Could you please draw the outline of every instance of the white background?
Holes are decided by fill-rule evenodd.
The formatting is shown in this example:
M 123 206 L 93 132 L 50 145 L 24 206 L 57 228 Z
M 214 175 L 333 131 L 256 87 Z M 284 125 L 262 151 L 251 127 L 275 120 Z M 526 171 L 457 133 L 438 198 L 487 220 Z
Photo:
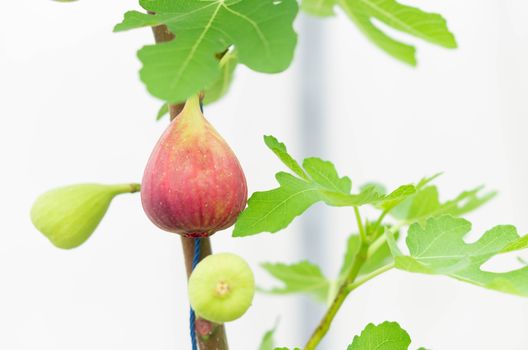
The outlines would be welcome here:
M 31 226 L 28 215 L 34 197 L 51 187 L 78 182 L 119 182 L 138 181 L 149 153 L 167 122 L 153 122 L 159 103 L 147 94 L 137 77 L 138 63 L 134 50 L 153 40 L 149 29 L 113 35 L 110 29 L 135 2 L 87 0 L 72 4 L 22 0 L 5 3 L 0 14 L 0 303 L 0 349 L 11 350 L 162 350 L 189 348 L 185 278 L 178 237 L 155 229 L 143 214 L 138 195 L 122 195 L 115 200 L 103 222 L 85 245 L 72 251 L 57 250 Z M 500 196 L 472 216 L 476 236 L 495 224 L 514 223 L 522 234 L 528 232 L 527 88 L 528 74 L 528 3 L 511 0 L 420 1 L 420 7 L 445 14 L 461 48 L 451 52 L 411 39 L 419 44 L 419 67 L 414 70 L 389 58 L 366 41 L 346 18 L 313 21 L 303 17 L 295 24 L 300 30 L 307 23 L 321 29 L 324 40 L 320 70 L 325 79 L 320 91 L 324 125 L 320 136 L 326 143 L 318 155 L 331 160 L 357 184 L 375 179 L 392 187 L 444 170 L 445 174 L 438 182 L 446 197 L 481 183 L 500 191 Z M 528 350 L 528 300 L 481 289 L 445 278 L 392 272 L 362 287 L 344 304 L 323 348 L 342 350 L 367 322 L 398 321 L 410 332 L 414 347 L 423 346 L 437 350 Z M 247 175 L 250 191 L 270 188 L 275 185 L 273 175 L 282 166 L 263 145 L 262 134 L 273 134 L 285 141 L 294 155 L 303 154 L 300 131 L 303 124 L 298 90 L 304 51 L 300 50 L 290 71 L 269 77 L 240 67 L 229 97 L 206 109 L 206 114 L 237 153 Z M 305 258 L 324 263 L 324 272 L 330 275 L 337 272 L 347 233 L 355 228 L 350 209 L 327 209 L 317 206 L 305 215 L 327 215 L 324 252 L 314 258 L 302 255 L 303 230 L 299 220 L 279 234 L 232 240 L 228 231 L 215 234 L 213 241 L 216 251 L 231 251 L 243 255 L 251 264 L 261 285 L 269 286 L 272 282 L 257 265 L 264 261 L 292 262 Z M 262 334 L 281 316 L 277 336 L 281 346 L 301 346 L 308 336 L 300 330 L 313 328 L 319 319 L 303 319 L 298 297 L 257 296 L 253 308 L 240 320 L 227 326 L 231 349 L 256 349 Z M 515 266 L 514 256 L 506 256 L 487 267 L 494 270 Z M 317 315 L 323 311 L 314 304 L 301 304 L 313 307 Z M 301 47 L 311 38 L 301 37 Z

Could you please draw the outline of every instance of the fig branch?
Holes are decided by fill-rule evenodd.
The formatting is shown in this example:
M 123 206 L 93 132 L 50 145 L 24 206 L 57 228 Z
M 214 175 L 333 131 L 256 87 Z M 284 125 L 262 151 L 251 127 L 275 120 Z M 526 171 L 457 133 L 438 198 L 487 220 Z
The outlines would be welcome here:
M 335 297 L 322 319 L 303 349 L 304 350 L 314 350 L 316 348 L 327 333 L 337 313 L 350 293 L 357 288 L 371 279 L 391 269 L 394 264 L 389 264 L 378 269 L 360 279 L 358 277 L 360 270 L 368 259 L 381 245 L 372 246 L 369 234 L 362 222 L 358 207 L 354 207 L 355 218 L 357 222 L 360 240 L 360 244 L 359 249 L 354 258 L 352 266 L 345 279 L 341 284 Z M 377 232 L 374 229 L 374 234 Z
M 199 318 L 196 321 L 196 332 L 200 350 L 228 350 L 228 344 L 224 325 L 216 324 L 206 320 Z M 181 236 L 181 241 L 187 275 L 188 279 L 192 271 L 192 264 L 194 252 L 194 239 L 189 237 Z M 155 39 L 158 43 L 172 40 L 174 36 L 165 25 L 152 27 Z M 212 254 L 212 249 L 209 237 L 204 237 L 199 240 L 201 245 L 201 253 L 200 260 Z M 169 105 L 169 111 L 171 122 L 183 109 L 184 103 Z

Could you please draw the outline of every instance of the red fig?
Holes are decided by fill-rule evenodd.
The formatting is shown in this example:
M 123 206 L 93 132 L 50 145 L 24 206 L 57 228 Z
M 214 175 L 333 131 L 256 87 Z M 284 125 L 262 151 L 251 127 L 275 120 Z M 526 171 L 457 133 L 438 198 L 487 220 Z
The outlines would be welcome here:
M 141 194 L 143 208 L 150 220 L 161 229 L 189 237 L 205 237 L 233 225 L 240 212 L 244 209 L 247 199 L 247 185 L 243 171 L 234 153 L 218 133 L 202 114 L 198 96 L 194 96 L 187 101 L 181 113 L 173 120 L 156 145 L 150 157 L 143 176 Z

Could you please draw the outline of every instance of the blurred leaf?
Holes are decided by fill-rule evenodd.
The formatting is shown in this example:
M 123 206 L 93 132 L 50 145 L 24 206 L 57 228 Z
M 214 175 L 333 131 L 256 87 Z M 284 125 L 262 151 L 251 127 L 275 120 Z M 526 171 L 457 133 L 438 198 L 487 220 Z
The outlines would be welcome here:
M 267 73 L 276 73 L 284 70 L 290 65 L 297 39 L 292 24 L 297 14 L 298 6 L 296 0 L 264 0 L 186 1 L 142 0 L 140 5 L 147 11 L 156 12 L 154 16 L 135 11 L 126 12 L 123 22 L 115 26 L 114 31 L 122 31 L 141 27 L 165 24 L 171 32 L 177 34 L 175 39 L 169 42 L 144 46 L 137 54 L 143 65 L 139 75 L 151 94 L 170 103 L 178 103 L 212 85 L 220 78 L 222 71 L 215 55 L 233 45 L 237 49 L 239 62 L 256 71 Z
M 221 59 L 219 63 L 221 71 L 220 76 L 209 86 L 205 90 L 204 104 L 210 104 L 215 102 L 222 98 L 228 91 L 230 87 L 231 83 L 233 79 L 235 69 L 238 63 L 238 57 L 235 50 L 226 53 Z
M 379 201 L 375 203 L 376 207 L 387 212 L 391 212 L 394 208 L 401 204 L 418 191 L 422 190 L 425 186 L 442 174 L 438 173 L 432 176 L 423 178 L 415 185 L 411 184 L 403 185 L 394 190 L 390 194 L 386 195 Z M 402 205 L 397 211 L 403 209 L 400 209 L 406 205 Z
M 389 248 L 388 243 L 384 243 L 373 255 L 369 257 L 360 270 L 359 275 L 371 273 L 379 268 L 392 262 L 393 260 L 391 252 Z M 358 235 L 354 234 L 349 236 L 347 243 L 347 247 L 339 275 L 338 284 L 344 280 L 352 267 L 354 259 L 359 250 L 360 244 L 360 239 Z
M 404 185 L 399 187 L 395 190 L 389 194 L 385 196 L 382 200 L 375 204 L 377 207 L 384 210 L 389 211 L 405 200 L 416 192 L 416 189 L 414 185 Z
M 284 286 L 274 288 L 268 291 L 270 293 L 277 294 L 306 293 L 314 296 L 317 300 L 326 301 L 330 285 L 330 281 L 323 275 L 319 267 L 307 261 L 302 261 L 291 265 L 280 263 L 263 263 L 262 267 L 269 273 L 284 284 Z
M 483 271 L 480 267 L 493 257 L 499 254 L 526 248 L 528 240 L 526 236 L 520 237 L 514 227 L 509 225 L 497 226 L 488 231 L 476 242 L 469 244 L 465 243 L 464 238 L 471 230 L 471 223 L 463 219 L 446 215 L 439 217 L 431 218 L 426 221 L 424 226 L 417 223 L 410 226 L 406 240 L 410 255 L 406 256 L 402 254 L 393 242 L 389 242 L 395 259 L 395 266 L 400 269 L 412 272 L 431 274 L 441 274 L 486 288 L 523 296 L 528 296 L 528 267 L 502 273 Z M 389 236 L 389 241 L 394 240 Z
M 378 325 L 370 324 L 369 323 L 359 336 L 355 336 L 352 343 L 348 346 L 347 350 L 406 350 L 410 347 L 411 340 L 407 332 L 403 329 L 402 329 L 398 323 L 386 321 Z
M 259 347 L 259 350 L 273 350 L 275 345 L 274 336 L 274 335 L 276 328 L 276 324 L 272 329 L 266 332 L 263 337 L 261 343 Z
M 496 196 L 496 192 L 488 192 L 481 195 L 482 187 L 478 187 L 472 190 L 462 192 L 456 198 L 440 203 L 438 190 L 436 186 L 427 186 L 420 189 L 414 194 L 405 199 L 402 203 L 395 207 L 391 212 L 393 216 L 399 219 L 410 223 L 425 220 L 430 217 L 437 216 L 444 214 L 448 214 L 454 216 L 460 216 L 476 209 L 483 205 Z
M 156 119 L 158 121 L 162 119 L 163 117 L 169 113 L 169 105 L 168 103 L 164 103 L 160 108 L 157 114 Z
M 378 21 L 396 30 L 424 40 L 433 44 L 448 48 L 456 48 L 457 46 L 455 38 L 448 28 L 445 19 L 439 14 L 424 12 L 418 8 L 401 4 L 395 0 L 302 0 L 301 8 L 308 13 L 318 16 L 334 16 L 334 7 L 339 6 L 368 38 L 375 44 L 393 57 L 410 65 L 416 66 L 415 47 L 395 39 L 380 28 L 374 21 Z
M 381 195 L 386 195 L 387 191 L 386 187 L 383 184 L 375 182 L 368 182 L 370 183 L 366 183 L 360 186 L 360 190 L 365 190 L 372 187 L 375 191 Z

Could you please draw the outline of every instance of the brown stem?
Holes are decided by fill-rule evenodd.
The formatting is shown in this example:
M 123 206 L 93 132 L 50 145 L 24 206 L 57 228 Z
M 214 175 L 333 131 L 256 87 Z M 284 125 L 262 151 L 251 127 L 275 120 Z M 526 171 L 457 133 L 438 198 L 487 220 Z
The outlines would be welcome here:
M 197 319 L 196 324 L 196 332 L 200 350 L 228 350 L 227 338 L 224 325 L 218 325 L 202 319 Z M 192 264 L 194 253 L 194 239 L 188 238 L 182 236 L 181 240 L 187 275 L 189 277 L 192 271 Z M 175 38 L 165 25 L 152 27 L 156 42 L 166 42 Z M 212 253 L 210 238 L 200 238 L 201 250 L 200 260 Z M 174 104 L 169 106 L 169 110 L 171 121 L 180 113 L 183 108 L 184 104 Z
M 196 332 L 200 350 L 227 350 L 228 348 L 227 340 L 224 326 L 212 323 L 212 322 L 198 318 L 196 322 Z M 190 276 L 192 269 L 192 263 L 194 255 L 194 238 L 187 238 L 182 236 L 181 239 L 187 275 Z M 204 258 L 212 253 L 210 238 L 203 238 L 199 240 L 201 245 L 200 250 L 201 253 L 200 260 Z

